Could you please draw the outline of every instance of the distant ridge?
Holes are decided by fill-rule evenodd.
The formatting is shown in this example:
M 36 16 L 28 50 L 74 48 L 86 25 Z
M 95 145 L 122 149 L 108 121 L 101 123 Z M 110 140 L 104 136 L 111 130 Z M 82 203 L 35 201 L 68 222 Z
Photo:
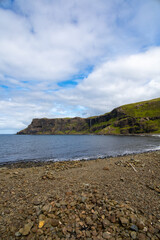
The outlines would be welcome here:
M 131 104 L 124 105 L 114 109 L 109 113 L 103 115 L 86 118 L 74 117 L 76 118 L 63 118 L 49 119 L 45 118 L 37 119 L 33 119 L 30 125 L 25 129 L 16 134 L 28 134 L 32 135 L 53 134 L 53 135 L 64 134 L 68 135 L 75 134 L 97 134 L 116 135 L 123 134 L 121 135 L 136 134 L 149 134 L 153 133 L 156 134 L 160 133 L 160 98 L 150 100 Z

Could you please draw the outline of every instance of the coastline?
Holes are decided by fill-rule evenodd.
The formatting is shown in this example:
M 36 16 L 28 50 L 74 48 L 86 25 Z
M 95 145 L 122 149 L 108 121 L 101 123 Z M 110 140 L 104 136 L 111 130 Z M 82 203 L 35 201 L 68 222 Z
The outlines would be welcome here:
M 45 160 L 34 159 L 26 160 L 28 159 L 22 160 L 12 161 L 4 162 L 0 162 L 0 169 L 4 167 L 11 168 L 22 168 L 35 167 L 47 165 L 57 163 L 55 162 L 62 163 L 62 164 L 67 162 L 84 161 L 93 161 L 97 159 L 102 159 L 115 158 L 129 156 L 133 156 L 139 154 L 157 152 L 155 151 L 160 151 L 160 146 L 152 149 L 147 149 L 141 152 L 137 151 L 138 152 L 126 152 L 122 154 L 104 156 L 90 157 L 86 157 L 72 159 L 60 160 L 53 160 L 55 159 L 50 160 L 49 158 L 49 160 L 43 159 Z
M 137 133 L 119 134 L 117 133 L 113 134 L 113 133 L 111 134 L 107 133 L 107 134 L 91 133 L 77 133 L 79 132 L 75 133 L 69 134 L 64 133 L 58 134 L 53 134 L 49 133 L 43 134 L 36 133 L 32 134 L 24 134 L 16 133 L 12 135 L 31 135 L 31 136 L 35 135 L 39 136 L 52 135 L 56 135 L 54 136 L 61 135 L 59 136 L 64 135 L 85 135 L 83 136 L 88 135 L 95 135 L 110 136 L 160 136 L 160 133 L 153 133 L 155 132 L 147 133 Z
M 101 159 L 75 161 L 57 162 L 39 162 L 20 163 L 20 165 L 16 165 L 17 163 L 0 166 L 0 236 L 4 239 L 45 239 L 155 239 L 159 239 L 160 235 L 160 211 L 159 207 L 160 201 L 160 180 L 159 176 L 160 166 L 160 150 L 142 153 Z M 76 227 L 72 222 L 77 222 Z M 97 215 L 97 219 L 95 219 L 95 211 Z M 137 221 L 141 218 L 141 224 Z M 104 219 L 107 225 L 105 226 Z
M 150 149 L 140 152 L 126 153 L 122 154 L 118 154 L 114 156 L 108 155 L 108 156 L 85 158 L 73 159 L 61 160 L 55 160 L 57 161 L 51 160 L 33 160 L 21 160 L 5 162 L 0 162 L 0 169 L 4 167 L 9 168 L 7 169 L 18 168 L 23 168 L 38 167 L 58 163 L 62 164 L 68 162 L 75 163 L 73 162 L 78 162 L 93 161 L 99 159 L 109 159 L 122 157 L 138 155 L 136 154 L 150 153 L 160 151 L 160 147 L 157 148 L 159 149 Z

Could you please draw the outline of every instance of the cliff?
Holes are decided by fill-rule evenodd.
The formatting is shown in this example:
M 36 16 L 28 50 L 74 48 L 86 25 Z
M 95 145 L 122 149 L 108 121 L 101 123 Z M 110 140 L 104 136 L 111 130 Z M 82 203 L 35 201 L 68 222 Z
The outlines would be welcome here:
M 78 117 L 72 118 L 63 118 L 49 119 L 45 118 L 39 119 L 33 119 L 30 125 L 25 129 L 17 133 L 18 134 L 79 134 L 129 134 L 156 133 L 160 133 L 160 98 L 151 100 L 132 104 L 126 105 L 116 108 L 109 113 L 103 115 L 87 118 L 82 118 Z

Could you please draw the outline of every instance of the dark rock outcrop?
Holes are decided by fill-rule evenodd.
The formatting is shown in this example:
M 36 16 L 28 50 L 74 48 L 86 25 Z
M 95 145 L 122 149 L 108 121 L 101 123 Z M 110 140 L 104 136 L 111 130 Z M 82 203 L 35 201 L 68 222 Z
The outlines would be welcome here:
M 65 118 L 49 119 L 45 118 L 39 119 L 33 119 L 30 125 L 25 129 L 19 132 L 18 134 L 68 134 L 76 132 L 82 132 L 88 130 L 88 124 L 87 124 L 85 119 L 77 117 L 73 118 Z

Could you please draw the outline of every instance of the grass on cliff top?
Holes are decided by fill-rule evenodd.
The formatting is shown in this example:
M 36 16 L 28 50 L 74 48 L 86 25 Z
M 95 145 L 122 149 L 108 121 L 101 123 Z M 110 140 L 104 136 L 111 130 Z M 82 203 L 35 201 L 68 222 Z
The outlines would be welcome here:
M 123 105 L 116 108 L 120 108 L 127 114 L 125 115 L 138 118 L 149 117 L 160 117 L 160 98 L 156 98 L 156 99 L 134 103 Z M 89 117 L 86 119 L 93 119 L 95 118 L 104 116 L 109 114 L 111 112 L 108 112 L 102 115 Z M 98 123 L 97 125 L 99 125 Z
M 160 119 L 151 120 L 147 120 L 147 117 L 152 118 L 156 117 L 160 117 L 160 98 L 142 102 L 124 105 L 120 107 L 124 112 L 126 114 L 125 117 L 132 117 L 137 118 L 137 123 L 142 124 L 144 129 L 140 129 L 139 131 L 142 132 L 143 130 L 147 132 L 159 133 L 160 131 Z M 90 129 L 92 132 L 94 128 L 94 132 L 96 133 L 107 134 L 120 134 L 120 127 L 115 127 L 113 123 L 118 119 L 114 118 L 113 118 L 109 120 L 109 121 L 97 123 L 93 125 Z M 141 119 L 142 118 L 146 119 L 147 121 L 144 123 L 139 122 L 138 118 L 139 119 Z M 131 129 L 130 128 L 131 126 L 126 125 L 123 130 Z M 99 129 L 99 127 L 102 127 L 102 129 Z M 111 127 L 107 127 L 108 125 Z
M 160 98 L 159 98 L 151 100 L 142 102 L 141 102 L 130 104 L 125 105 L 121 106 L 122 110 L 129 116 L 134 117 L 142 117 L 140 118 L 147 117 L 160 117 Z

